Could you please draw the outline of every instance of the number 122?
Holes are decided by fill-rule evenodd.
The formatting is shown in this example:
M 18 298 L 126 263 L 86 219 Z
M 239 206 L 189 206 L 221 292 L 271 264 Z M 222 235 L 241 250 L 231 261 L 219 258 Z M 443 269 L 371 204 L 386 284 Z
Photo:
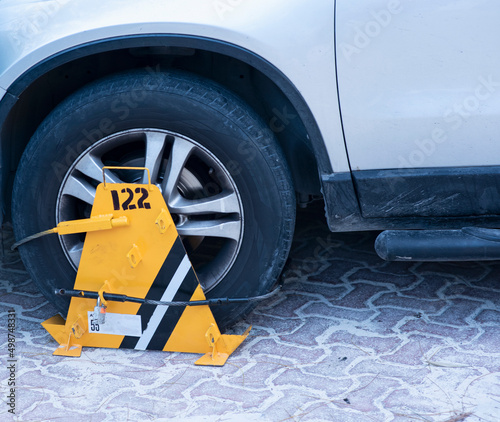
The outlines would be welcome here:
M 123 210 L 146 209 L 150 209 L 151 207 L 150 203 L 144 201 L 148 198 L 149 194 L 148 190 L 142 187 L 138 187 L 134 190 L 136 194 L 143 194 L 137 201 L 137 205 L 132 203 L 134 200 L 134 192 L 129 188 L 125 188 L 121 190 L 121 193 L 128 194 L 127 199 L 120 204 L 119 194 L 117 190 L 111 190 L 112 197 L 114 210 L 118 210 L 123 209 Z

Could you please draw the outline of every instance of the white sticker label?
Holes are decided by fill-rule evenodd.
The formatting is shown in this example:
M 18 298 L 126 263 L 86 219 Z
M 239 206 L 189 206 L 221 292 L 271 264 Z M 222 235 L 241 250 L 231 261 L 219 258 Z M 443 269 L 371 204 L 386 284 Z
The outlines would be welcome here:
M 98 315 L 94 312 L 88 311 L 88 327 L 89 333 L 100 334 L 106 334 L 121 335 L 139 337 L 142 335 L 141 315 L 135 315 L 111 313 L 106 313 L 105 318 L 105 324 L 98 324 Z

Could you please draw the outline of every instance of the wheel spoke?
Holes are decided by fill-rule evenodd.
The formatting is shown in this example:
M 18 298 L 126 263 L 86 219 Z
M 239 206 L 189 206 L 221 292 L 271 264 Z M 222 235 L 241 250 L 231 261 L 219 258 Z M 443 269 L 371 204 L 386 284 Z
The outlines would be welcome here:
M 149 169 L 152 183 L 156 181 L 161 164 L 165 143 L 166 136 L 164 133 L 156 132 L 146 132 L 146 152 L 144 168 L 145 167 Z M 144 184 L 148 183 L 147 177 L 147 173 L 145 171 L 141 182 Z
M 194 200 L 189 200 L 182 197 L 180 195 L 170 202 L 169 206 L 171 214 L 172 213 L 187 215 L 198 215 L 216 213 L 240 213 L 240 207 L 237 195 L 233 192 L 229 193 L 223 193 L 210 197 Z
M 175 195 L 178 182 L 182 171 L 195 146 L 190 142 L 178 137 L 176 137 L 172 147 L 167 169 L 162 184 L 162 192 L 167 201 Z
M 75 168 L 86 176 L 90 178 L 99 182 L 103 182 L 103 169 L 104 165 L 101 160 L 101 159 L 90 154 L 87 154 L 79 161 Z M 109 170 L 105 170 L 106 182 L 113 183 L 122 183 L 122 180 Z
M 86 181 L 80 178 L 78 178 L 72 175 L 67 180 L 64 188 L 63 195 L 67 195 L 72 196 L 81 200 L 91 205 L 93 204 L 96 192 L 96 188 Z
M 194 221 L 187 220 L 186 222 L 178 226 L 177 227 L 178 233 L 182 236 L 203 236 L 225 238 L 231 239 L 237 241 L 239 240 L 241 228 L 241 222 L 239 221 L 218 220 Z
M 76 264 L 78 266 L 80 261 L 83 249 L 83 243 L 78 243 L 69 248 L 67 252 L 70 257 Z

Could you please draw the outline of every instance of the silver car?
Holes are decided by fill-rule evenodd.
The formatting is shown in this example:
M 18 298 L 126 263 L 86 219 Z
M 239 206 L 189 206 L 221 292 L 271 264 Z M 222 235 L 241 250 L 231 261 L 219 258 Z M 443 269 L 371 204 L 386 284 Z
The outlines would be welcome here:
M 497 51 L 500 8 L 494 0 L 439 1 L 352 0 L 208 0 L 60 0 L 42 1 L 0 0 L 0 148 L 2 218 L 12 220 L 18 240 L 52 227 L 61 221 L 88 217 L 104 166 L 144 166 L 150 169 L 153 183 L 159 186 L 208 297 L 251 297 L 270 290 L 284 266 L 293 236 L 296 207 L 323 198 L 331 231 L 386 230 L 377 241 L 377 252 L 386 259 L 421 260 L 500 259 L 497 231 L 487 228 L 499 226 L 500 156 L 500 57 Z M 41 238 L 20 247 L 21 256 L 40 290 L 64 313 L 68 301 L 53 294 L 54 287 L 72 288 L 84 241 L 83 235 Z M 144 183 L 143 171 L 107 170 L 107 180 Z M 250 304 L 218 312 L 221 325 L 231 323 L 250 309 Z

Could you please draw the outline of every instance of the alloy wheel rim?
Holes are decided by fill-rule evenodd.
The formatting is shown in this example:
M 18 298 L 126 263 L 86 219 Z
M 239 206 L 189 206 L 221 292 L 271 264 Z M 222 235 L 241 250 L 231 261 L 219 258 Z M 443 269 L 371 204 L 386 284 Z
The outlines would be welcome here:
M 194 266 L 204 290 L 208 291 L 217 286 L 234 264 L 240 248 L 243 236 L 244 219 L 241 197 L 231 174 L 215 155 L 196 141 L 180 134 L 163 129 L 141 128 L 119 132 L 97 141 L 80 154 L 67 170 L 60 187 L 56 205 L 56 222 L 89 217 L 97 186 L 102 180 L 102 167 L 107 166 L 138 166 L 150 169 L 151 181 L 159 187 Z M 70 264 L 77 270 L 83 247 L 84 235 L 59 236 L 62 248 Z M 147 183 L 147 172 L 135 171 L 105 170 L 106 182 Z

